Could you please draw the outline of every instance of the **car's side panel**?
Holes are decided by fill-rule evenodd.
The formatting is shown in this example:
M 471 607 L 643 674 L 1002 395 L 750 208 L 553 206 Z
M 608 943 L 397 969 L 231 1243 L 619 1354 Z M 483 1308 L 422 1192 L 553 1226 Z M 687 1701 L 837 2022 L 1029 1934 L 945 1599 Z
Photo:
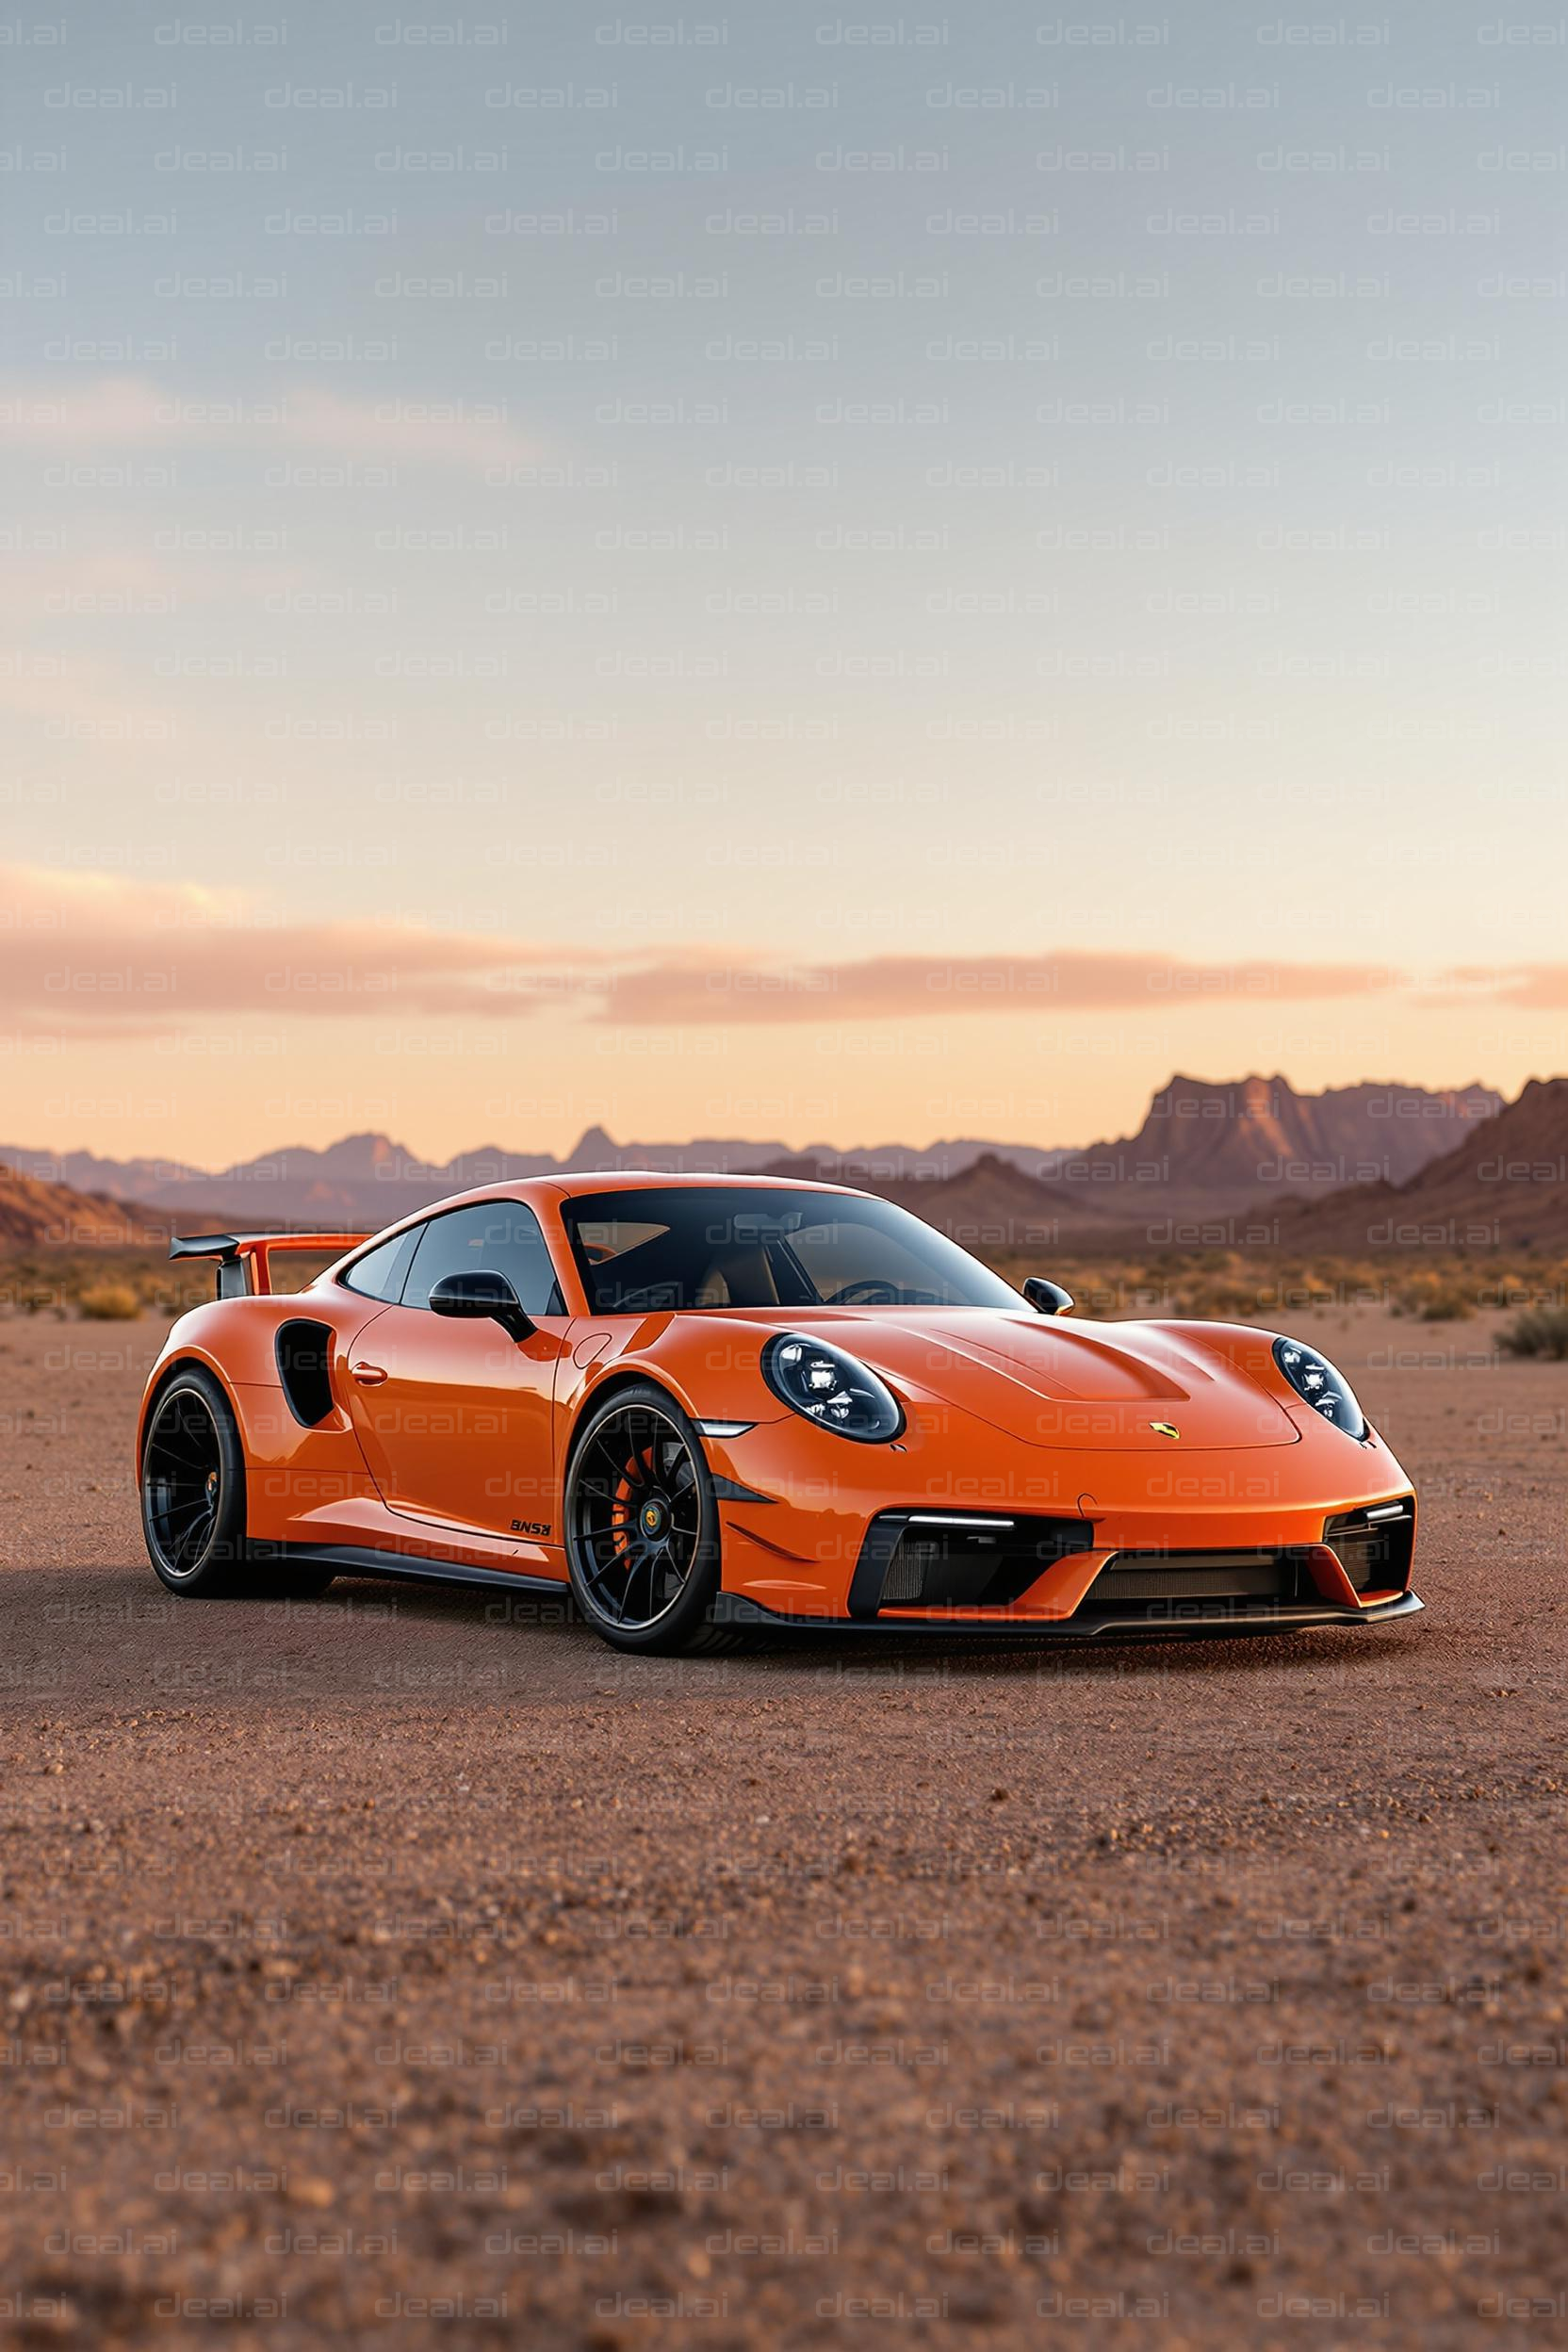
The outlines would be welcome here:
M 759 1339 L 754 1331 L 741 1347 L 716 1317 L 696 1328 L 698 1319 L 662 1314 L 578 1319 L 573 1323 L 557 1386 L 557 1402 L 568 1429 L 611 1379 L 650 1378 L 665 1387 L 693 1419 L 717 1414 L 752 1420 L 779 1419 L 785 1411 L 765 1384 L 758 1368 Z
M 303 1427 L 289 1406 L 280 1378 L 275 1344 L 281 1325 L 303 1315 L 328 1324 L 334 1333 L 330 1372 L 335 1396 L 340 1398 L 342 1362 L 353 1333 L 380 1310 L 376 1301 L 337 1289 L 330 1298 L 312 1291 L 296 1295 L 246 1297 L 216 1301 L 181 1317 L 172 1328 L 148 1385 L 149 1403 L 166 1368 L 185 1360 L 202 1363 L 222 1381 L 234 1406 L 246 1464 L 247 1532 L 256 1542 L 287 1542 L 302 1517 L 361 1507 L 375 1491 L 361 1449 L 340 1403 L 315 1427 Z M 145 1402 L 139 1435 L 139 1459 L 149 1406 Z
M 276 1353 L 277 1332 L 283 1324 L 302 1315 L 330 1324 L 335 1335 L 333 1376 L 335 1393 L 341 1398 L 337 1379 L 351 1337 L 380 1310 L 380 1302 L 333 1284 L 330 1291 L 312 1289 L 299 1294 L 243 1297 L 212 1301 L 182 1315 L 172 1326 L 148 1380 L 138 1429 L 139 1453 L 152 1397 L 167 1367 L 183 1358 L 204 1363 L 233 1391 L 239 1386 L 273 1391 L 286 1415 Z
M 447 1320 L 419 1307 L 389 1306 L 358 1333 L 347 1364 L 344 1389 L 355 1429 L 383 1500 L 399 1515 L 495 1536 L 521 1536 L 538 1544 L 559 1543 L 554 1451 L 555 1383 L 570 1329 L 564 1316 L 547 1317 L 519 1344 L 494 1321 Z
M 389 1511 L 367 1477 L 362 1494 L 331 1500 L 295 1512 L 287 1535 L 274 1539 L 302 1546 L 340 1545 L 423 1561 L 435 1558 L 449 1559 L 465 1565 L 563 1584 L 566 1576 L 564 1555 L 560 1549 L 518 1539 L 493 1538 Z
M 555 1520 L 553 1363 L 567 1331 L 566 1318 L 555 1318 L 556 1339 L 526 1344 L 528 1370 L 515 1398 L 504 1397 L 498 1413 L 504 1426 L 510 1403 L 531 1424 L 527 1469 L 509 1457 L 507 1428 L 471 1427 L 462 1487 L 492 1504 L 496 1526 L 461 1526 L 461 1492 L 453 1523 L 390 1510 L 375 1480 L 348 1402 L 356 1393 L 349 1367 L 387 1309 L 383 1302 L 327 1281 L 298 1294 L 218 1300 L 193 1311 L 174 1324 L 151 1377 L 138 1433 L 139 1461 L 151 1400 L 165 1371 L 181 1361 L 202 1363 L 221 1380 L 233 1403 L 247 1463 L 247 1531 L 253 1542 L 323 1544 L 335 1541 L 392 1552 L 439 1552 L 469 1564 L 564 1581 L 565 1562 Z M 329 1354 L 334 1410 L 314 1428 L 302 1427 L 285 1396 L 275 1352 L 279 1326 L 301 1315 L 328 1324 L 335 1335 Z M 417 1313 L 420 1340 L 464 1337 L 480 1356 L 490 1347 L 479 1325 L 454 1324 Z M 506 1373 L 526 1354 L 496 1329 Z M 423 1413 L 427 1425 L 449 1405 L 422 1406 L 406 1401 L 411 1420 Z M 462 1410 L 482 1421 L 485 1409 L 470 1395 Z M 514 1516 L 526 1524 L 514 1533 L 506 1523 Z M 438 1429 L 426 1428 L 433 1446 L 440 1443 Z
M 295 1540 L 298 1528 L 309 1520 L 352 1514 L 375 1498 L 375 1490 L 357 1441 L 341 1413 L 311 1429 L 302 1429 L 288 1410 L 280 1388 L 236 1383 L 231 1387 L 246 1458 L 247 1532 L 253 1541 L 282 1543 Z

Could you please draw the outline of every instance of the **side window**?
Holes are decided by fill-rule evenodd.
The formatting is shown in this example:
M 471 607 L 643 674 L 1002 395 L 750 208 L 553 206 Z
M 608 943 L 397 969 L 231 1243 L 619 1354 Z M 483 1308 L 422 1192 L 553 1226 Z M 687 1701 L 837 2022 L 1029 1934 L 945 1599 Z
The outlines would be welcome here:
M 541 1230 L 531 1209 L 517 1201 L 494 1200 L 434 1217 L 425 1225 L 402 1292 L 405 1306 L 425 1307 L 433 1283 L 453 1273 L 474 1270 L 498 1271 L 510 1280 L 525 1312 L 534 1315 L 559 1314 L 564 1309 Z
M 400 1294 L 402 1274 L 418 1238 L 420 1228 L 403 1233 L 364 1253 L 343 1271 L 340 1279 L 348 1288 L 384 1301 L 394 1299 Z

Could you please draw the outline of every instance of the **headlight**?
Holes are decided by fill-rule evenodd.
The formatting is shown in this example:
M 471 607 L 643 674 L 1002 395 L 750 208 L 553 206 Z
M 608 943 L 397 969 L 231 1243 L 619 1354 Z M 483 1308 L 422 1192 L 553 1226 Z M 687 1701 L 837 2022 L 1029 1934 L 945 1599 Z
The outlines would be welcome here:
M 845 1437 L 863 1443 L 887 1442 L 898 1436 L 906 1423 L 897 1400 L 874 1372 L 838 1348 L 799 1334 L 783 1333 L 769 1341 L 761 1353 L 761 1370 L 768 1386 L 790 1409 Z
M 1294 1391 L 1326 1420 L 1358 1440 L 1366 1435 L 1367 1424 L 1354 1394 L 1344 1376 L 1323 1357 L 1304 1344 L 1281 1337 L 1273 1342 L 1273 1355 L 1280 1371 Z

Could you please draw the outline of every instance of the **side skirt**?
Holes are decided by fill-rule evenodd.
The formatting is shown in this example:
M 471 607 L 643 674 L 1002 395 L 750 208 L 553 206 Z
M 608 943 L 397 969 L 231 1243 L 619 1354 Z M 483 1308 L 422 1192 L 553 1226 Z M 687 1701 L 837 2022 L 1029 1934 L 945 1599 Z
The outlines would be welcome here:
M 505 1590 L 570 1599 L 570 1586 L 564 1580 L 547 1579 L 524 1574 L 478 1567 L 437 1555 L 389 1552 L 370 1546 L 279 1544 L 268 1547 L 261 1560 L 270 1557 L 285 1564 L 330 1566 L 339 1574 Z

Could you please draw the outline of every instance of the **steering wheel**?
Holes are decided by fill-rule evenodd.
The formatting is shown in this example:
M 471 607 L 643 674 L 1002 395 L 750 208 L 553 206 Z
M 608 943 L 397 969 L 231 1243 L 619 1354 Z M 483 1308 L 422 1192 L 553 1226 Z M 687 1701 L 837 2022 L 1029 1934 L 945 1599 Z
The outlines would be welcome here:
M 830 1303 L 845 1305 L 858 1304 L 893 1305 L 904 1302 L 896 1285 L 882 1278 L 863 1278 L 845 1284 L 834 1294 Z

